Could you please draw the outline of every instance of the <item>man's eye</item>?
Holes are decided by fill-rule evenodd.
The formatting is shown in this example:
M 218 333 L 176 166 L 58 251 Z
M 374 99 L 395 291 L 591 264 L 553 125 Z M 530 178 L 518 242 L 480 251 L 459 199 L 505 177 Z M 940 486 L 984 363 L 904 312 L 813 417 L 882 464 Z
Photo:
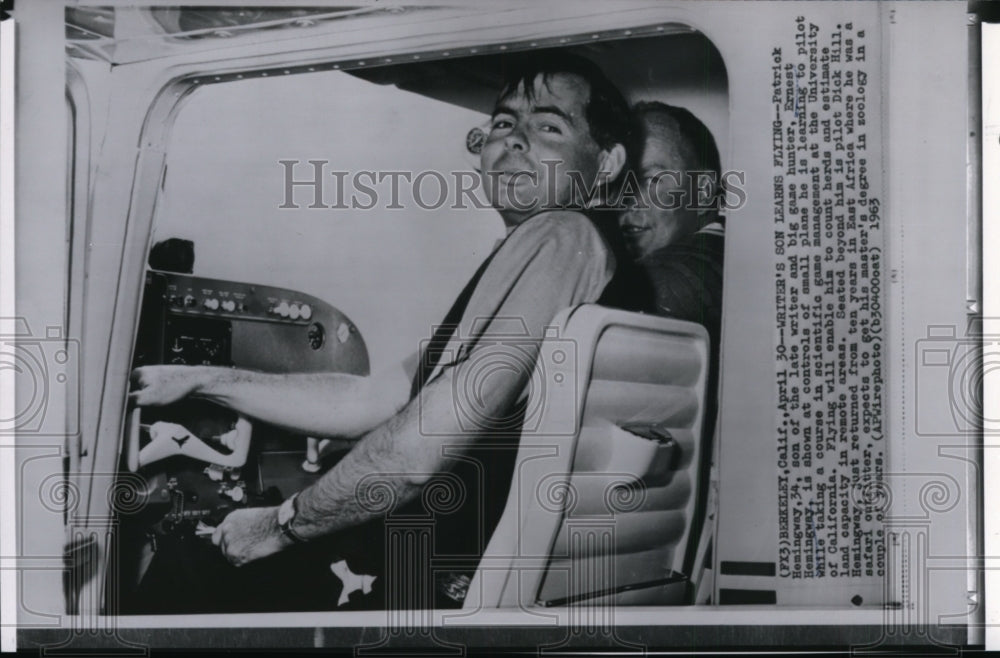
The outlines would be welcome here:
M 541 127 L 542 132 L 554 134 L 562 134 L 562 130 L 557 126 L 553 124 L 543 124 Z
M 507 119 L 497 119 L 493 121 L 491 128 L 493 130 L 503 130 L 510 129 L 513 125 L 511 121 Z

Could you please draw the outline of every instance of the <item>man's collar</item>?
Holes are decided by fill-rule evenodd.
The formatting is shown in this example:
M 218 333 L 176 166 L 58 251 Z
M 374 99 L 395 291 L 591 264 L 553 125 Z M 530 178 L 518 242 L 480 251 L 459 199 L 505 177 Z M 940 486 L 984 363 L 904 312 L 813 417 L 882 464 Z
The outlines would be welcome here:
M 701 234 L 723 236 L 725 232 L 724 225 L 719 219 L 708 224 L 695 233 L 696 235 Z

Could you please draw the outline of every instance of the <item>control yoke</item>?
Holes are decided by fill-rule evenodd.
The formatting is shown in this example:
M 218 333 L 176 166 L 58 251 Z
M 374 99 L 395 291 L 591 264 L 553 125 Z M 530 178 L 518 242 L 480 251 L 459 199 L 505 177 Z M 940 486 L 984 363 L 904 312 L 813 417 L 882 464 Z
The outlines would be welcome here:
M 144 466 L 175 455 L 181 455 L 210 464 L 237 469 L 245 464 L 249 450 L 253 424 L 243 416 L 238 417 L 232 430 L 214 438 L 224 447 L 228 449 L 228 453 L 218 450 L 180 424 L 163 421 L 158 421 L 146 426 L 140 423 L 141 408 L 136 407 L 130 414 L 128 425 L 128 446 L 127 461 L 129 470 L 135 471 Z M 150 441 L 140 449 L 140 435 L 143 430 L 147 431 Z

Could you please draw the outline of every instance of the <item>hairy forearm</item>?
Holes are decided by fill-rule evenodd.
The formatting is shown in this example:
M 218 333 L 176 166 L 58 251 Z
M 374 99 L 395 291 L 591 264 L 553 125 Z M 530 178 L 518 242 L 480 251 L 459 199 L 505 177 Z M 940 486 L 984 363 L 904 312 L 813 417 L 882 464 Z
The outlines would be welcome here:
M 320 437 L 359 437 L 394 414 L 405 400 L 397 391 L 373 391 L 377 383 L 373 378 L 339 373 L 311 373 L 277 374 L 216 367 L 196 366 L 192 375 L 197 383 L 191 395 L 215 402 L 238 412 L 297 433 Z
M 334 532 L 391 513 L 393 509 L 415 498 L 431 477 L 450 468 L 453 455 L 471 442 L 489 440 L 490 429 L 462 427 L 456 412 L 457 407 L 469 403 L 455 399 L 456 391 L 464 388 L 452 386 L 453 377 L 466 377 L 468 364 L 464 364 L 457 369 L 448 369 L 401 412 L 362 438 L 349 453 L 319 480 L 299 494 L 295 531 L 306 539 Z M 496 418 L 513 405 L 527 378 L 527 373 L 505 373 L 495 375 L 491 386 L 477 402 L 485 406 L 477 408 L 487 418 Z
M 416 415 L 420 413 L 419 404 L 411 404 L 399 414 L 368 434 L 328 472 L 314 484 L 300 493 L 298 500 L 298 514 L 295 527 L 297 533 L 306 538 L 314 538 L 382 516 L 417 496 L 427 475 L 447 468 L 440 441 L 406 433 L 418 424 Z

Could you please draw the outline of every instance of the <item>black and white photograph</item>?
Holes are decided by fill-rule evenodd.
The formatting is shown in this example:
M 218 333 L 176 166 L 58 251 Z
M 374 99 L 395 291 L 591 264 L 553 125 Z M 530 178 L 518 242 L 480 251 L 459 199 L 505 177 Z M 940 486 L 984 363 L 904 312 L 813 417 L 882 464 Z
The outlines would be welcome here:
M 0 440 L 0 596 L 3 650 L 141 655 L 172 649 L 310 649 L 359 654 L 736 652 L 788 648 L 881 652 L 923 647 L 952 651 L 992 645 L 987 580 L 992 542 L 988 485 L 996 417 L 990 249 L 998 205 L 985 182 L 998 166 L 997 9 L 990 2 L 373 0 L 126 2 L 0 2 Z

